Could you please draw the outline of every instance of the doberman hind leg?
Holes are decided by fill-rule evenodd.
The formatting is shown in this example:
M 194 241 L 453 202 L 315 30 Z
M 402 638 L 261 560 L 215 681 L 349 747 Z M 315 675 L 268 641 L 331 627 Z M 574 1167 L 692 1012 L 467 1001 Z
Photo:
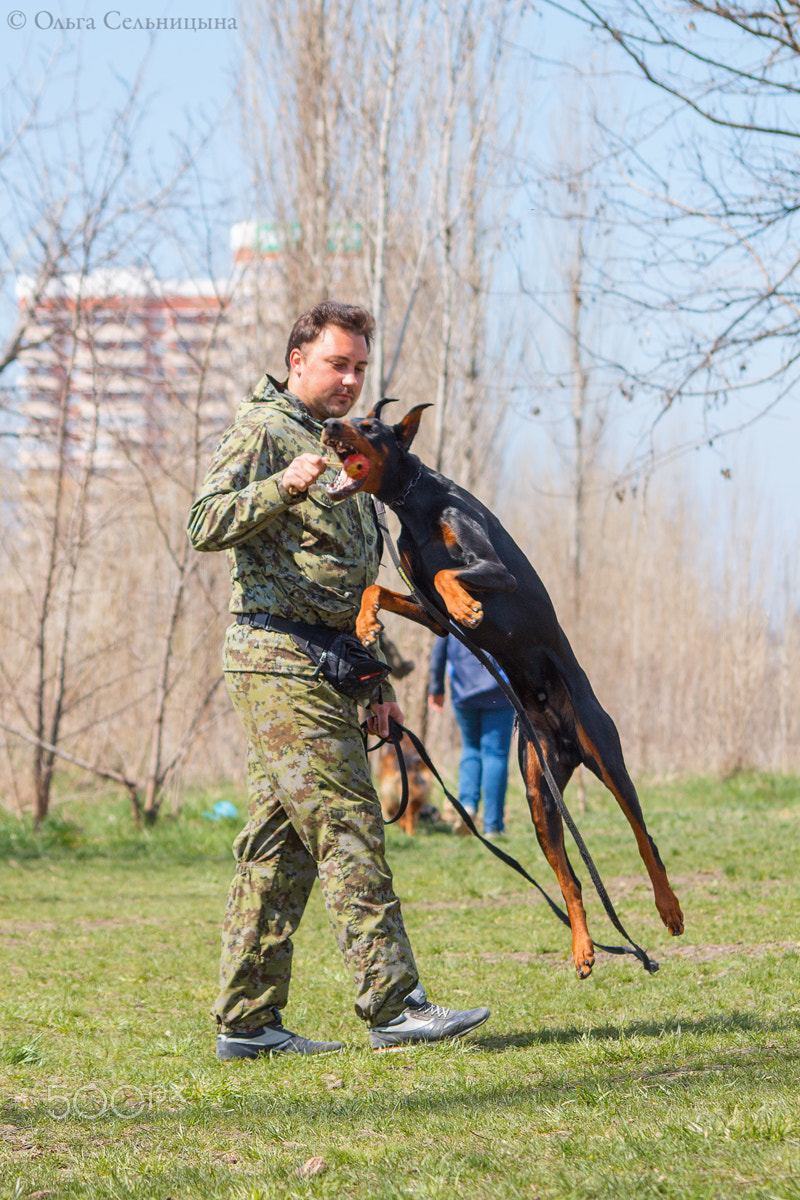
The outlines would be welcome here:
M 656 845 L 647 831 L 640 803 L 635 788 L 626 768 L 616 727 L 611 719 L 592 694 L 591 704 L 581 718 L 576 720 L 576 730 L 586 766 L 594 772 L 616 798 L 635 835 L 639 852 L 651 880 L 657 909 L 665 926 L 675 937 L 684 931 L 684 917 L 678 900 L 671 886 Z
M 424 625 L 441 636 L 447 632 L 434 621 L 420 605 L 410 597 L 403 596 L 376 584 L 367 587 L 362 595 L 359 613 L 356 620 L 356 635 L 365 646 L 373 645 L 383 627 L 377 616 L 381 609 L 392 612 Z
M 548 789 L 535 748 L 520 739 L 520 764 L 526 786 L 528 803 L 539 843 L 558 881 L 567 909 L 572 931 L 572 953 L 578 977 L 584 979 L 590 975 L 594 962 L 594 945 L 588 930 L 580 883 L 573 871 L 566 852 L 562 820 Z M 551 751 L 544 737 L 541 743 L 546 760 L 561 791 L 568 781 L 559 777 L 555 756 Z

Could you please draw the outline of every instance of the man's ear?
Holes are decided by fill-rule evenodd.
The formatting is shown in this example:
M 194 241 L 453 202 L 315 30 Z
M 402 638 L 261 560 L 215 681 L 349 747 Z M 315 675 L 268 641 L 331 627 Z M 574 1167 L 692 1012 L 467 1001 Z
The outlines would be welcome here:
M 412 443 L 417 433 L 422 413 L 426 408 L 434 406 L 429 403 L 414 406 L 400 422 L 392 427 L 399 443 L 404 449 L 408 449 Z

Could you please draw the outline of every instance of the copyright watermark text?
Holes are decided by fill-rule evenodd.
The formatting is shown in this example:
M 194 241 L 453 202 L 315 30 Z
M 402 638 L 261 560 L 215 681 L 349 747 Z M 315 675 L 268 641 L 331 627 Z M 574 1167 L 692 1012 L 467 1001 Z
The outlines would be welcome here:
M 108 10 L 102 18 L 58 16 L 47 10 L 38 10 L 29 22 L 39 30 L 89 30 L 102 29 L 130 31 L 213 31 L 236 30 L 238 26 L 236 17 L 155 17 L 127 16 L 119 10 Z M 21 30 L 29 24 L 28 14 L 21 10 L 13 10 L 7 13 L 7 25 L 13 30 Z

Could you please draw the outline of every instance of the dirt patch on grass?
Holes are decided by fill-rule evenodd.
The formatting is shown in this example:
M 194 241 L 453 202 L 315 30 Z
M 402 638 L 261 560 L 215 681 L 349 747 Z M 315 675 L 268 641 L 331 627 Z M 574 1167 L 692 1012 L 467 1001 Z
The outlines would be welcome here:
M 726 957 L 762 957 L 768 954 L 780 954 L 798 952 L 800 944 L 793 942 L 761 942 L 757 943 L 736 942 L 736 943 L 700 945 L 669 945 L 669 957 L 682 959 L 698 963 L 707 962 Z M 516 962 L 524 965 L 537 963 L 546 964 L 555 969 L 563 968 L 572 970 L 572 962 L 560 951 L 540 952 L 518 951 L 494 951 L 477 954 L 479 959 L 486 962 Z M 464 952 L 447 951 L 447 958 L 473 958 L 471 954 Z M 612 957 L 596 947 L 598 961 Z
M 715 870 L 699 870 L 690 872 L 676 873 L 669 871 L 670 881 L 676 892 L 690 888 L 707 886 L 710 884 L 719 883 L 726 880 L 724 872 Z
M 91 930 L 106 928 L 116 928 L 134 925 L 138 926 L 147 925 L 163 925 L 163 917 L 149 917 L 135 914 L 127 918 L 114 917 L 112 918 L 80 919 L 75 920 L 71 923 L 83 929 Z
M 634 1077 L 644 1081 L 655 1081 L 703 1075 L 715 1072 L 722 1072 L 743 1060 L 766 1061 L 786 1055 L 785 1049 L 775 1045 L 755 1045 L 728 1049 L 724 1052 L 720 1061 L 709 1063 L 684 1064 L 636 1073 Z M 626 1076 L 618 1076 L 621 1081 Z
M 430 911 L 458 911 L 471 910 L 477 908 L 492 908 L 503 907 L 512 903 L 516 905 L 529 899 L 531 892 L 522 893 L 507 893 L 497 896 L 476 897 L 465 893 L 463 899 L 448 901 L 439 901 L 421 900 L 415 901 L 403 900 L 403 910 Z
M 45 920 L 37 922 L 7 920 L 0 920 L 0 937 L 15 938 L 30 934 L 54 932 L 61 927 L 58 922 L 51 920 Z
M 771 953 L 797 952 L 800 947 L 797 942 L 760 942 L 756 943 L 737 942 L 733 943 L 710 945 L 686 945 L 670 946 L 670 957 L 686 959 L 695 962 L 706 962 L 725 957 L 762 957 Z
M 62 920 L 18 921 L 11 919 L 0 920 L 0 938 L 4 937 L 12 939 L 27 935 L 61 932 L 68 927 L 75 927 L 86 930 L 109 928 L 118 928 L 134 926 L 157 926 L 163 924 L 163 917 L 148 917 L 136 914 L 126 917 L 98 918 L 94 919 L 80 918 L 66 918 Z
M 464 897 L 456 900 L 404 900 L 403 909 L 425 911 L 452 911 L 467 908 L 491 908 L 520 904 L 533 905 L 541 902 L 541 895 L 531 887 L 519 891 L 476 897 L 465 892 Z M 669 876 L 677 893 L 715 885 L 734 886 L 721 871 L 695 871 Z M 604 877 L 604 882 L 612 898 L 622 896 L 629 897 L 634 891 L 651 896 L 652 890 L 646 874 L 641 873 Z M 560 892 L 553 876 L 547 874 L 547 867 L 536 876 L 557 903 L 562 903 Z M 768 888 L 781 881 L 747 880 L 746 884 L 750 889 L 763 884 Z M 586 896 L 594 895 L 594 890 L 587 882 Z
M 512 961 L 522 964 L 545 963 L 552 967 L 563 966 L 563 954 L 557 951 L 536 953 L 524 951 L 509 951 L 505 952 L 493 952 L 481 953 L 478 957 L 482 960 L 488 962 L 503 962 Z M 569 965 L 572 969 L 571 960 Z

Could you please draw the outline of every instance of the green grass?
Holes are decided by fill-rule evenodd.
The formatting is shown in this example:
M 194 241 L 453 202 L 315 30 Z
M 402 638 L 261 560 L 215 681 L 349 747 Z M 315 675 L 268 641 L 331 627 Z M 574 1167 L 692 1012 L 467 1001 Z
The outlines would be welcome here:
M 424 831 L 413 841 L 390 829 L 390 857 L 422 976 L 433 1000 L 458 1006 L 487 1002 L 492 1021 L 465 1042 L 381 1055 L 369 1053 L 317 891 L 299 933 L 289 1025 L 311 1036 L 338 1037 L 347 1044 L 342 1056 L 220 1065 L 215 1061 L 209 1009 L 216 975 L 219 923 L 231 866 L 229 845 L 237 825 L 201 817 L 223 793 L 196 796 L 183 818 L 134 835 L 125 807 L 112 800 L 65 804 L 39 837 L 9 816 L 0 820 L 0 937 L 3 979 L 0 1048 L 0 1195 L 131 1200 L 294 1197 L 437 1198 L 731 1197 L 800 1198 L 798 931 L 800 782 L 744 775 L 727 782 L 678 781 L 642 789 L 645 812 L 687 916 L 687 934 L 672 941 L 658 922 L 632 836 L 609 796 L 593 788 L 580 824 L 625 922 L 663 967 L 651 978 L 632 960 L 600 955 L 591 979 L 579 983 L 570 964 L 568 937 L 533 891 L 472 841 Z M 551 892 L 555 887 L 514 793 L 508 847 Z M 617 940 L 589 896 L 590 927 L 600 940 Z M 328 1169 L 304 1180 L 298 1167 L 318 1155 Z

